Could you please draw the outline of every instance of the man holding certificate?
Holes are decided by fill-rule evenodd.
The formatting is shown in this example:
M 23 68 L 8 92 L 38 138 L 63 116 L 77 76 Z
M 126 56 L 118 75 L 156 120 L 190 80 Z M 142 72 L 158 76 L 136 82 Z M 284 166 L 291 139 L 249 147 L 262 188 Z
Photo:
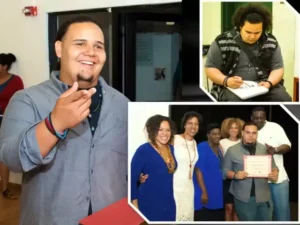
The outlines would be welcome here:
M 232 179 L 232 182 L 229 191 L 234 197 L 234 202 L 237 215 L 241 221 L 269 221 L 269 216 L 270 206 L 269 201 L 271 197 L 270 190 L 268 183 L 269 180 L 275 182 L 278 178 L 278 169 L 273 158 L 268 154 L 266 146 L 257 142 L 258 128 L 256 124 L 252 122 L 248 122 L 244 124 L 242 131 L 242 141 L 228 149 L 224 159 L 223 168 L 223 175 L 228 179 Z
M 279 174 L 278 179 L 275 183 L 269 182 L 271 193 L 271 207 L 270 218 L 272 218 L 274 210 L 274 215 L 273 220 L 278 221 L 290 221 L 290 213 L 289 190 L 289 178 L 284 166 L 283 154 L 288 153 L 291 149 L 291 143 L 282 127 L 278 124 L 273 122 L 266 121 L 266 113 L 264 107 L 255 107 L 252 111 L 251 119 L 258 127 L 258 140 L 260 143 L 265 145 L 270 156 L 274 158 L 276 164 L 279 170 Z

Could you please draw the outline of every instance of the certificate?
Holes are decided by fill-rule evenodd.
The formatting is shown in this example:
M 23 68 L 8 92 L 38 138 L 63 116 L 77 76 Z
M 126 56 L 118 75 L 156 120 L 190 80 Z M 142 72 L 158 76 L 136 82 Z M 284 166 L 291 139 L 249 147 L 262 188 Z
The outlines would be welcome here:
M 246 177 L 263 178 L 267 178 L 272 169 L 272 156 L 270 155 L 245 155 L 244 158 L 244 171 L 248 173 L 248 176 Z

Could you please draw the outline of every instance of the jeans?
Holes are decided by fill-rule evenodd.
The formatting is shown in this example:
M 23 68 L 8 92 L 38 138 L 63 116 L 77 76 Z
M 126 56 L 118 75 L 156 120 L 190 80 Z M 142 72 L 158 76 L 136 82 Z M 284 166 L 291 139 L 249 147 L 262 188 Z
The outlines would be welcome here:
M 270 206 L 269 202 L 260 203 L 256 203 L 256 199 L 255 196 L 251 196 L 248 202 L 243 202 L 235 198 L 234 199 L 234 204 L 237 215 L 241 222 L 242 221 L 268 221 L 271 219 L 269 218 L 270 212 Z
M 286 180 L 281 183 L 271 183 L 269 184 L 271 193 L 271 197 L 272 201 L 270 201 L 271 205 L 271 218 L 273 217 L 274 222 L 275 221 L 290 221 L 290 212 L 289 191 L 289 182 L 290 181 Z

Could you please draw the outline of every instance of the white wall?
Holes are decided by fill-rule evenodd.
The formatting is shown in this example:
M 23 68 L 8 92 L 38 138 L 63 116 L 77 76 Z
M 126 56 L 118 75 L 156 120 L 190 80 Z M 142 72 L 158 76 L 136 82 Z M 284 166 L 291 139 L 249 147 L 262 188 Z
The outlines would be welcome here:
M 202 17 L 200 23 L 202 24 L 200 27 L 200 32 L 202 40 L 202 44 L 205 45 L 210 45 L 217 35 L 221 34 L 221 3 L 219 2 L 203 2 L 201 7 L 200 8 L 202 11 Z M 202 56 L 202 60 L 200 70 L 202 70 L 201 85 L 203 87 L 208 90 L 212 87 L 212 83 L 211 80 L 208 80 L 204 71 L 204 66 L 206 62 L 206 56 Z
M 78 10 L 87 9 L 100 8 L 104 8 L 122 6 L 142 5 L 149 4 L 159 4 L 168 3 L 181 2 L 181 0 L 103 0 L 99 1 L 91 0 L 80 1 L 66 0 L 51 0 L 46 1 L 44 0 L 42 4 L 44 5 L 47 10 L 47 12 L 56 12 L 63 11 Z M 40 0 L 35 0 L 38 1 Z
M 293 86 L 295 63 L 295 51 L 296 47 L 295 46 L 296 24 L 296 20 L 297 16 L 294 10 L 289 7 L 288 3 L 282 4 L 279 2 L 273 2 L 273 33 L 277 39 L 280 45 L 284 63 L 284 77 L 285 81 L 284 85 L 291 96 L 293 96 Z M 299 13 L 298 16 L 299 18 Z
M 0 42 L 0 52 L 10 52 L 15 54 L 18 60 L 17 65 L 12 68 L 12 72 L 20 75 L 24 82 L 25 88 L 47 80 L 49 76 L 48 43 L 48 18 L 47 13 L 52 12 L 79 10 L 106 8 L 120 6 L 140 5 L 149 4 L 159 4 L 177 2 L 182 2 L 179 0 L 103 0 L 99 1 L 93 0 L 76 1 L 70 0 L 2 0 L 0 10 L 0 25 L 1 29 Z M 22 9 L 26 6 L 31 6 L 34 5 L 38 6 L 38 17 L 25 17 L 22 13 Z M 21 183 L 21 174 L 11 174 L 10 181 L 16 183 Z
M 154 115 L 159 114 L 165 116 L 169 116 L 169 103 L 159 102 L 130 102 L 128 109 L 128 157 L 129 163 L 133 155 L 139 146 L 144 143 L 148 141 L 145 129 L 145 124 L 148 118 Z
M 299 29 L 300 25 L 295 23 L 298 17 L 299 19 L 299 14 L 296 13 L 296 11 L 291 9 L 290 5 L 287 3 L 282 4 L 278 1 L 273 2 L 273 33 L 278 40 L 281 47 L 285 68 L 285 72 L 284 76 L 285 82 L 285 86 L 289 94 L 293 97 L 293 79 L 296 72 L 299 76 L 299 57 L 300 51 L 298 47 L 299 45 L 299 38 L 300 40 Z M 210 44 L 214 39 L 221 31 L 221 2 L 203 2 L 202 5 L 203 15 L 203 19 L 202 38 L 203 44 Z M 203 88 L 207 88 L 207 78 L 204 72 L 205 57 L 202 57 L 202 68 L 203 74 L 201 79 Z
M 220 34 L 221 30 L 221 2 L 203 2 L 202 5 L 202 17 L 200 22 L 202 25 L 202 27 L 200 27 L 202 31 L 202 40 L 204 45 L 209 45 L 216 37 L 216 36 Z
M 298 16 L 296 20 L 296 26 L 295 47 L 296 45 L 295 50 L 295 68 L 294 73 L 295 77 L 299 77 L 300 73 L 300 47 L 299 49 L 300 43 L 300 16 Z

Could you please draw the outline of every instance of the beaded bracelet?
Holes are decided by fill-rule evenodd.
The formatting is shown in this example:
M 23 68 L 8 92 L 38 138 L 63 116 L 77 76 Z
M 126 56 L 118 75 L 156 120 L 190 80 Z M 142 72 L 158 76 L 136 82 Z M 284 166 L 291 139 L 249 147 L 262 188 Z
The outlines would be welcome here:
M 45 120 L 45 123 L 48 130 L 55 136 L 59 139 L 64 140 L 66 137 L 68 133 L 69 129 L 66 129 L 63 134 L 58 133 L 55 129 L 52 123 L 51 116 L 51 111 L 49 115 Z

